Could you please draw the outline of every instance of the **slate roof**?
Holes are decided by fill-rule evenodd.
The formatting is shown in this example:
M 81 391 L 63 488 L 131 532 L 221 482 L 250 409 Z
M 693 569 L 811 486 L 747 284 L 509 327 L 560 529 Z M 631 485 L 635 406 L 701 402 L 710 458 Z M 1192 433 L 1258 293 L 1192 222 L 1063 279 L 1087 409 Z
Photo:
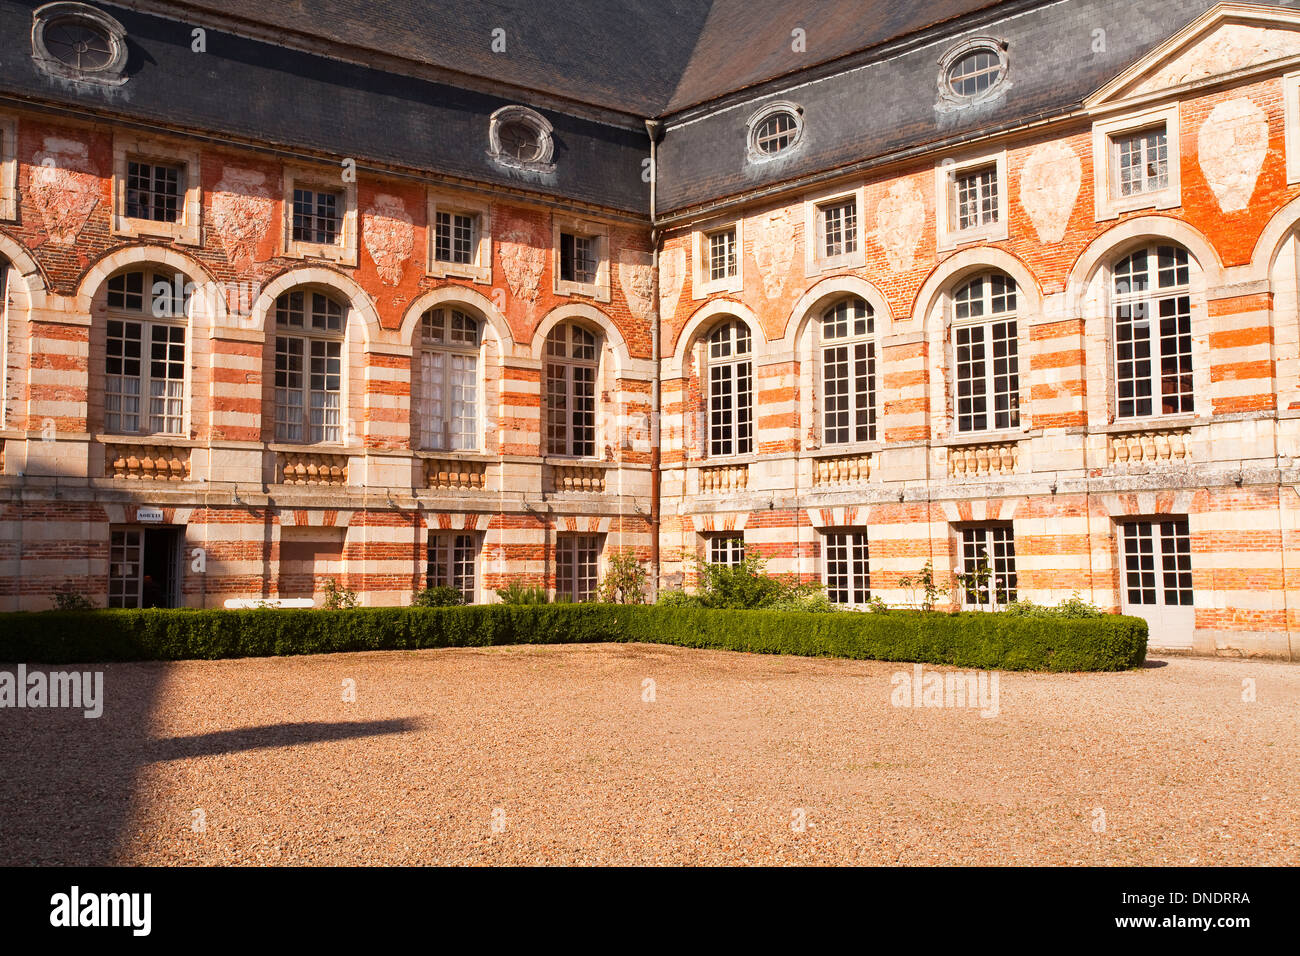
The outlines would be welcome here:
M 640 118 L 666 116 L 658 173 L 658 212 L 668 215 L 807 177 L 892 158 L 1075 109 L 1084 98 L 1209 8 L 1216 0 L 723 0 L 104 0 L 100 4 L 125 24 L 131 45 L 130 80 L 119 89 L 99 90 L 54 80 L 37 70 L 30 54 L 31 13 L 45 0 L 0 0 L 0 96 L 102 111 L 145 122 L 399 166 L 588 202 L 639 215 L 648 213 L 649 188 L 641 173 L 649 145 Z M 970 35 L 992 35 L 1006 42 L 1009 67 L 1004 93 L 985 105 L 949 112 L 937 110 L 939 59 L 953 44 Z M 548 178 L 506 171 L 486 157 L 488 115 L 511 101 L 536 106 L 555 126 L 555 172 Z M 747 163 L 746 122 L 755 109 L 777 97 L 804 107 L 804 140 L 789 156 L 764 164 Z M 197 24 L 209 26 L 207 55 L 190 52 L 190 31 Z M 506 30 L 506 53 L 491 51 L 492 29 Z M 806 51 L 790 47 L 795 25 L 806 31 Z M 1273 0 L 1273 5 L 1299 7 L 1300 0 Z
M 337 0 L 176 0 L 167 6 L 200 19 L 211 13 L 358 48 L 393 54 L 429 65 L 647 117 L 658 115 L 815 64 L 825 62 L 976 10 L 998 5 L 999 0 L 731 0 Z M 801 26 L 808 36 L 806 53 L 792 51 L 791 29 Z M 495 28 L 506 30 L 506 52 L 493 53 L 490 41 Z

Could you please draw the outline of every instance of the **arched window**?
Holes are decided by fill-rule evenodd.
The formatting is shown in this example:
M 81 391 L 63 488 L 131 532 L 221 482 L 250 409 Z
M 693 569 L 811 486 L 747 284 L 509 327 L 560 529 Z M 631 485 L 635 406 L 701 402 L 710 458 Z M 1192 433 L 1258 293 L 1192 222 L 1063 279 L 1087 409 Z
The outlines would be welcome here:
M 1185 249 L 1172 245 L 1155 245 L 1138 250 L 1120 261 L 1113 270 L 1113 304 L 1117 418 L 1128 418 L 1189 413 L 1194 410 L 1189 259 Z
M 185 429 L 185 388 L 188 288 L 186 277 L 145 268 L 119 272 L 107 281 L 107 316 L 105 349 L 104 428 L 110 434 L 184 435 Z
M 822 353 L 823 443 L 830 445 L 874 441 L 876 436 L 876 362 L 873 309 L 860 297 L 842 299 L 823 313 L 820 329 Z
M 479 447 L 479 411 L 478 386 L 480 322 L 460 309 L 437 307 L 425 312 L 421 318 L 419 363 L 420 385 L 418 406 L 420 447 L 430 450 L 473 450 Z
M 551 455 L 589 458 L 596 456 L 596 388 L 599 354 L 597 337 L 582 327 L 568 323 L 556 326 L 546 338 L 545 348 L 546 428 L 546 451 Z
M 973 278 L 956 291 L 953 298 L 952 334 L 955 366 L 955 408 L 958 433 L 1018 428 L 1020 423 L 1019 409 L 1020 393 L 1018 361 L 1017 291 L 1015 281 L 1003 273 L 990 273 Z
M 345 307 L 326 292 L 299 289 L 279 295 L 275 304 L 276 335 L 275 342 L 275 440 L 283 442 L 306 443 L 341 443 L 343 438 L 342 419 L 342 358 L 345 322 Z
M 716 327 L 708 337 L 709 415 L 709 457 L 749 454 L 753 451 L 752 405 L 753 385 L 750 332 L 745 324 L 737 320 L 729 320 Z

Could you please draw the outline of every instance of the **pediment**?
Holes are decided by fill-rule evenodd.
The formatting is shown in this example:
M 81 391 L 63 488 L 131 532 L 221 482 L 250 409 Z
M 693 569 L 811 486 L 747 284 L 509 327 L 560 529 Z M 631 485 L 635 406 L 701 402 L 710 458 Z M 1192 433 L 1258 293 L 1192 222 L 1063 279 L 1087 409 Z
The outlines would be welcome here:
M 1216 6 L 1153 50 L 1086 100 L 1086 106 L 1093 107 L 1114 102 L 1147 98 L 1165 91 L 1208 81 L 1222 76 L 1265 71 L 1273 67 L 1285 67 L 1300 61 L 1300 11 L 1268 6 L 1224 3 Z

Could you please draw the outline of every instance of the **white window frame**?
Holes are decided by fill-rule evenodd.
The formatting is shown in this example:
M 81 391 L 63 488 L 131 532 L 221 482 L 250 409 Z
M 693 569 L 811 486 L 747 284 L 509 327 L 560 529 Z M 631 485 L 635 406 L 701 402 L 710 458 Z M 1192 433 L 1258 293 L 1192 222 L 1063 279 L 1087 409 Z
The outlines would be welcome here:
M 557 216 L 553 218 L 553 269 L 555 294 L 563 296 L 586 296 L 605 303 L 610 301 L 609 231 L 607 225 L 595 221 Z M 561 262 L 562 258 L 561 237 L 564 233 L 586 238 L 593 242 L 596 265 L 596 275 L 592 282 L 561 279 Z
M 441 278 L 465 278 L 479 284 L 492 284 L 492 244 L 490 204 L 474 201 L 460 197 L 430 191 L 427 202 L 428 242 L 426 273 L 431 276 Z M 470 263 L 458 263 L 441 261 L 436 258 L 436 241 L 437 217 L 439 213 L 466 216 L 474 220 L 473 252 Z
M 574 602 L 594 600 L 598 594 L 601 572 L 601 564 L 603 552 L 603 536 L 598 534 L 581 534 L 561 533 L 556 536 L 555 549 L 555 594 L 557 599 L 564 597 Z M 583 565 L 589 566 L 590 577 L 583 573 Z M 566 573 L 562 574 L 565 568 L 572 568 L 572 578 Z M 581 560 L 588 551 L 590 555 L 589 561 Z M 585 590 L 584 584 L 590 581 L 590 591 Z
M 1119 541 L 1121 604 L 1142 607 L 1195 607 L 1195 590 L 1192 579 L 1190 522 L 1188 515 L 1160 515 L 1118 522 L 1117 535 Z M 1152 591 L 1155 599 L 1147 602 L 1145 592 L 1137 602 L 1132 599 L 1134 584 L 1131 574 L 1145 574 L 1141 567 L 1133 568 L 1131 562 L 1142 555 L 1141 549 L 1131 554 L 1129 545 L 1145 535 L 1150 542 L 1151 585 L 1148 589 L 1139 577 L 1136 590 L 1141 592 Z M 1175 603 L 1167 600 L 1172 591 L 1179 598 Z M 1178 578 L 1171 589 L 1169 577 L 1172 573 Z M 1174 565 L 1172 569 L 1167 566 L 1171 558 Z
M 754 112 L 747 121 L 747 161 L 752 164 L 761 164 L 789 156 L 801 144 L 804 129 L 803 108 L 792 102 L 781 100 L 764 105 Z M 763 123 L 778 113 L 788 113 L 794 120 L 794 128 L 787 132 L 791 140 L 784 148 L 774 152 L 764 152 L 758 144 L 759 131 Z
M 880 420 L 880 393 L 879 340 L 875 326 L 874 309 L 870 302 L 857 296 L 843 296 L 822 310 L 815 318 L 820 405 L 818 412 L 818 429 L 822 447 L 845 448 L 875 443 L 879 434 Z M 848 427 L 850 434 L 848 441 L 832 441 L 828 429 L 829 395 L 827 371 L 828 353 L 839 349 L 847 349 Z M 845 336 L 826 337 L 827 318 L 842 305 L 860 302 L 865 306 L 866 332 L 856 332 L 857 316 L 850 310 L 849 317 L 850 326 Z M 868 385 L 865 395 L 857 387 L 859 375 L 858 363 L 864 359 L 867 364 Z M 858 438 L 858 414 L 864 410 L 868 415 L 867 438 Z M 859 345 L 865 347 L 865 356 L 860 358 L 857 353 Z
M 944 158 L 935 166 L 937 241 L 939 250 L 947 251 L 972 242 L 992 242 L 1006 240 L 1009 235 L 1007 156 L 1005 149 L 997 152 L 966 156 L 958 159 L 950 157 Z M 987 168 L 994 167 L 997 189 L 996 221 L 962 229 L 959 225 L 957 191 L 957 180 L 964 174 Z
M 417 406 L 419 423 L 414 437 L 421 451 L 459 452 L 476 452 L 481 448 L 483 431 L 482 363 L 483 320 L 469 310 L 449 305 L 439 305 L 424 311 L 417 326 L 416 359 L 419 363 Z M 424 360 L 436 354 L 442 356 L 441 382 L 443 411 L 441 426 L 442 437 L 438 443 L 431 444 L 425 441 L 425 426 L 433 422 L 430 374 L 431 363 Z M 454 390 L 452 360 L 457 357 L 473 359 L 472 390 L 472 416 L 456 414 L 458 404 L 453 397 Z M 451 341 L 455 313 L 475 324 L 473 344 Z M 441 343 L 424 338 L 426 318 L 441 311 L 445 332 Z M 473 421 L 472 441 L 466 445 L 457 445 L 461 433 L 453 429 L 454 424 L 469 417 Z
M 0 220 L 13 221 L 18 217 L 18 190 L 17 133 L 18 127 L 16 119 L 10 116 L 0 115 Z
M 1019 317 L 1020 290 L 1013 277 L 996 269 L 967 275 L 953 288 L 949 296 L 950 320 L 949 346 L 952 389 L 953 433 L 960 436 L 1021 431 L 1023 419 L 1021 406 L 1022 388 L 1020 365 L 1022 324 Z M 958 339 L 960 331 L 965 329 L 982 329 L 982 345 L 985 350 L 982 380 L 986 402 L 984 427 L 961 428 L 961 354 Z M 996 425 L 997 411 L 995 405 L 997 396 L 993 330 L 993 325 L 1012 323 L 1016 330 L 1008 339 L 1014 346 L 1014 355 L 1008 356 L 1015 364 L 1014 383 L 1006 392 L 1014 404 L 1008 411 L 1009 425 L 1001 426 Z M 983 280 L 982 305 L 985 311 L 979 316 L 957 317 L 957 294 L 977 280 Z M 998 275 L 1013 285 L 1016 307 L 1009 311 L 993 312 L 993 296 L 990 279 Z
M 871 599 L 870 547 L 868 533 L 865 528 L 828 528 L 821 531 L 822 570 L 824 586 L 829 600 L 838 606 L 853 607 L 866 605 Z M 845 591 L 847 600 L 836 600 L 841 590 Z M 845 563 L 842 570 L 836 566 L 842 559 Z M 844 582 L 842 588 L 838 583 L 841 578 Z M 866 566 L 860 567 L 859 562 Z
M 692 236 L 693 276 L 692 299 L 699 299 L 715 293 L 743 291 L 744 255 L 744 225 L 742 219 L 727 221 L 718 221 L 704 228 L 694 231 Z M 727 230 L 734 230 L 735 236 L 736 263 L 735 274 L 715 280 L 711 279 L 710 258 L 711 237 Z
M 719 564 L 729 567 L 737 567 L 744 560 L 746 553 L 743 533 L 733 532 L 718 532 L 705 535 L 704 546 L 706 561 L 711 564 Z
M 202 200 L 200 156 L 197 151 L 161 142 L 120 133 L 114 135 L 114 156 L 112 232 L 116 235 L 141 239 L 148 238 L 174 241 L 180 244 L 197 246 L 201 244 Z M 128 217 L 127 198 L 128 169 L 131 162 L 181 167 L 181 192 L 178 205 L 178 220 L 173 223 Z
M 270 332 L 273 417 L 273 442 L 281 445 L 343 447 L 348 443 L 348 348 L 347 333 L 350 317 L 350 305 L 335 292 L 311 286 L 301 286 L 284 291 L 282 297 L 300 291 L 306 298 L 319 294 L 335 300 L 341 308 L 339 332 L 310 328 L 310 310 L 304 301 L 304 328 L 280 325 L 278 318 L 278 295 L 269 315 Z M 339 344 L 338 424 L 331 426 L 323 421 L 320 427 L 323 435 L 331 427 L 338 427 L 338 438 L 313 439 L 311 369 L 311 346 L 313 342 L 330 342 Z M 295 439 L 281 435 L 282 409 L 290 407 L 280 401 L 275 361 L 279 353 L 278 342 L 280 338 L 302 340 L 302 385 L 296 390 L 302 399 L 301 438 Z M 330 394 L 331 390 L 325 389 L 322 394 Z
M 1102 221 L 1117 218 L 1121 213 L 1150 208 L 1165 209 L 1180 207 L 1181 203 L 1179 108 L 1177 104 L 1128 114 L 1094 123 L 1092 140 L 1095 177 L 1094 188 L 1096 221 Z M 1120 196 L 1116 160 L 1116 142 L 1120 139 L 1161 125 L 1165 128 L 1168 171 L 1167 185 L 1161 189 L 1128 196 Z
M 562 322 L 554 327 L 548 334 L 543 347 L 542 399 L 542 424 L 541 445 L 544 457 L 596 460 L 600 455 L 600 368 L 603 343 L 602 336 L 597 332 L 572 322 Z M 580 449 L 576 452 L 574 413 L 580 397 L 575 369 L 590 369 L 590 423 L 583 422 L 582 427 L 591 429 L 591 448 L 589 454 Z M 557 370 L 564 387 L 564 401 L 563 450 L 553 450 L 551 442 L 550 400 L 552 381 Z M 592 337 L 594 358 L 590 359 L 573 357 L 572 332 L 575 328 Z M 554 356 L 549 353 L 553 335 L 562 332 L 566 350 L 564 356 Z
M 283 253 L 287 257 L 301 259 L 323 259 L 342 265 L 356 266 L 358 262 L 358 229 L 357 184 L 354 177 L 352 181 L 344 181 L 342 166 L 332 174 L 325 170 L 286 168 L 284 172 L 283 208 L 282 226 L 284 236 Z M 319 243 L 295 240 L 293 236 L 294 194 L 297 189 L 339 193 L 341 201 L 337 234 L 334 243 Z
M 727 459 L 752 455 L 755 448 L 755 409 L 754 334 L 747 324 L 738 318 L 729 318 L 714 325 L 703 339 L 705 360 L 704 388 L 707 396 L 706 459 Z M 714 337 L 724 329 L 731 329 L 727 337 L 728 355 L 714 357 Z M 748 350 L 739 352 L 738 331 L 744 331 Z M 714 386 L 725 384 L 730 388 L 726 395 Z M 731 400 L 730 410 L 722 407 L 724 397 Z M 742 424 L 747 418 L 748 434 L 742 435 Z M 740 392 L 747 376 L 748 391 Z M 741 402 L 742 393 L 747 397 L 747 404 Z M 729 412 L 729 419 L 724 421 L 723 416 Z
M 426 587 L 448 586 L 457 589 L 467 603 L 478 603 L 480 591 L 480 560 L 482 540 L 481 534 L 467 530 L 435 530 L 429 532 L 426 547 L 426 566 L 425 581 Z M 447 557 L 445 580 L 439 574 L 435 580 L 434 562 L 432 558 L 436 554 Z M 468 566 L 468 579 L 464 574 Z
M 982 599 L 971 600 L 967 589 L 957 583 L 956 589 L 961 607 L 966 609 L 997 610 L 1018 599 L 1019 588 L 1014 527 L 1006 522 L 964 526 L 956 528 L 957 553 L 960 567 L 964 574 L 971 574 L 978 565 L 978 558 L 982 552 L 986 557 L 991 573 L 986 585 L 987 592 Z M 997 556 L 997 538 L 1002 538 L 1003 545 L 1010 544 L 1010 555 Z M 1007 600 L 1000 600 L 998 584 L 999 578 L 1004 582 Z M 1003 567 L 999 573 L 999 562 Z
M 1206 398 L 1198 395 L 1195 337 L 1192 327 L 1196 320 L 1196 303 L 1194 293 L 1194 259 L 1187 249 L 1175 241 L 1149 243 L 1132 249 L 1112 261 L 1106 271 L 1108 286 L 1107 291 L 1109 307 L 1108 328 L 1111 357 L 1109 372 L 1115 422 L 1121 423 L 1178 418 L 1194 415 Z M 1149 373 L 1146 377 L 1150 390 L 1146 398 L 1151 402 L 1152 412 L 1145 414 L 1121 415 L 1121 399 L 1119 392 L 1120 378 L 1120 363 L 1118 325 L 1120 308 L 1145 302 L 1148 330 L 1146 340 L 1151 351 L 1148 357 Z M 1188 323 L 1186 356 L 1191 366 L 1188 372 L 1192 381 L 1190 409 L 1166 412 L 1156 410 L 1162 403 L 1162 366 L 1165 357 L 1161 349 L 1160 320 L 1160 301 L 1186 297 L 1187 301 L 1187 319 Z M 1165 287 L 1151 286 L 1142 294 L 1119 294 L 1115 288 L 1117 277 L 1115 269 L 1119 263 L 1144 250 L 1148 256 L 1147 277 L 1159 281 L 1158 249 L 1167 246 L 1180 251 L 1186 256 L 1187 282 Z M 1131 400 L 1135 403 L 1141 399 L 1135 394 Z
M 864 268 L 866 264 L 866 228 L 864 212 L 865 202 L 865 186 L 850 190 L 842 190 L 805 197 L 804 204 L 805 236 L 812 238 L 805 243 L 805 273 L 810 276 L 827 271 L 854 268 Z M 856 227 L 854 231 L 855 249 L 832 256 L 825 255 L 824 215 L 827 208 L 852 201 L 856 208 Z
M 1300 183 L 1300 72 L 1284 75 L 1282 81 L 1287 184 L 1292 185 Z
M 154 300 L 153 291 L 159 281 L 167 281 L 168 275 L 147 264 L 120 270 L 105 282 L 105 342 L 102 371 L 103 377 L 103 427 L 106 434 L 139 437 L 150 436 L 189 439 L 192 338 L 188 314 L 167 316 L 154 315 L 151 306 Z M 122 410 L 109 412 L 109 375 L 107 367 L 109 359 L 109 323 L 115 322 L 139 324 L 141 350 L 139 382 L 136 429 L 109 428 L 109 414 L 122 417 Z M 152 427 L 155 416 L 152 412 L 152 349 L 154 328 L 181 329 L 182 364 L 180 406 L 179 416 L 162 415 L 164 420 L 169 417 L 180 417 L 176 431 L 157 431 Z M 130 273 L 143 273 L 143 301 L 141 311 L 108 307 L 108 281 Z M 190 280 L 182 274 L 174 274 L 187 284 Z M 163 395 L 164 404 L 170 396 Z

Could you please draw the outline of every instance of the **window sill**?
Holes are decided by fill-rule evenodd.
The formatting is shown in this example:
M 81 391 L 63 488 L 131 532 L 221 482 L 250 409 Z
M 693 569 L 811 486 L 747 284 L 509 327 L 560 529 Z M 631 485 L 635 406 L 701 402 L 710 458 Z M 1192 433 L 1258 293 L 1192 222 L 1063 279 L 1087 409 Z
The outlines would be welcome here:
M 95 440 L 102 444 L 150 446 L 169 446 L 194 448 L 203 447 L 204 443 L 199 441 L 187 438 L 182 435 L 156 434 L 122 434 L 100 433 L 95 436 Z
M 815 449 L 809 449 L 807 457 L 816 458 L 847 457 L 880 453 L 884 446 L 882 442 L 875 441 L 871 442 L 840 445 L 822 445 Z
M 500 456 L 493 455 L 476 450 L 435 450 L 419 448 L 411 451 L 414 456 L 421 459 L 450 460 L 460 459 L 470 462 L 496 462 Z
M 1147 210 L 1162 210 L 1180 207 L 1181 203 L 1178 193 L 1171 189 L 1167 188 L 1156 192 L 1144 193 L 1125 197 L 1113 198 L 1107 195 L 1097 213 L 1096 221 L 1100 222 L 1118 218 L 1122 214 Z
M 266 445 L 267 450 L 276 453 L 334 455 L 341 456 L 362 457 L 366 455 L 365 447 L 347 447 L 340 444 L 318 443 L 299 443 L 271 442 Z
M 113 235 L 142 240 L 171 241 L 186 245 L 196 246 L 201 245 L 199 225 L 180 222 L 171 223 L 144 219 L 138 219 L 114 215 Z
M 357 266 L 357 257 L 355 248 L 327 244 L 310 243 L 293 240 L 288 243 L 284 253 L 285 257 L 308 260 L 313 259 L 331 262 L 340 265 Z
M 590 298 L 603 303 L 610 301 L 610 292 L 608 284 L 597 281 L 593 283 L 587 283 L 557 279 L 555 283 L 555 295 L 560 296 L 578 296 Z
M 614 469 L 618 468 L 618 462 L 594 458 L 589 458 L 548 455 L 542 457 L 542 463 L 547 466 L 566 467 L 591 467 L 607 469 Z
M 1203 419 L 1198 418 L 1195 414 L 1181 414 L 1176 416 L 1150 417 L 1126 419 L 1095 429 L 1095 433 L 1112 434 L 1143 431 L 1181 429 L 1205 423 Z
M 468 280 L 478 284 L 491 284 L 491 267 L 478 265 L 451 263 L 437 260 L 433 260 L 426 271 L 427 275 L 436 278 L 458 278 Z
M 959 433 L 931 442 L 936 447 L 958 447 L 972 445 L 997 444 L 1025 440 L 1031 437 L 1029 431 L 1025 429 L 1004 429 L 970 433 Z
M 991 226 L 984 226 L 963 230 L 948 232 L 941 236 L 937 246 L 938 251 L 949 251 L 969 245 L 984 243 L 989 243 L 1007 240 L 1009 235 L 1006 223 L 996 223 Z

